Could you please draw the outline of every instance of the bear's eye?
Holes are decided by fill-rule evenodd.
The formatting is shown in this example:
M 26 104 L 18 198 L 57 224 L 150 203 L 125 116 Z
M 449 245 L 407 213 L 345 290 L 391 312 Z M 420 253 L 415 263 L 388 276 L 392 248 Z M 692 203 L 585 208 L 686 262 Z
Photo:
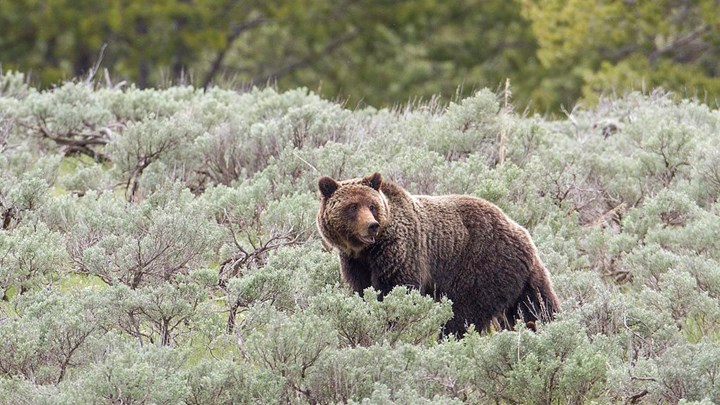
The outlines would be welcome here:
M 353 204 L 350 204 L 346 207 L 347 211 L 351 212 L 355 212 L 357 210 L 358 206 L 356 203 L 351 203 Z
M 377 208 L 375 204 L 370 204 L 369 209 L 370 209 L 372 213 L 376 213 L 376 210 Z

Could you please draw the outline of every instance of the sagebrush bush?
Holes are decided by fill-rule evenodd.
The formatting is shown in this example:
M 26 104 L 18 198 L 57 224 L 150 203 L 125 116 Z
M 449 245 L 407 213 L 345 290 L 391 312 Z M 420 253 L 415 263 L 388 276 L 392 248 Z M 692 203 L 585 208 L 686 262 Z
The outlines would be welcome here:
M 281 93 L 269 87 L 245 92 L 175 86 L 167 89 L 101 88 L 88 82 L 68 82 L 42 92 L 27 85 L 21 73 L 0 73 L 0 403 L 54 404 L 77 403 L 562 403 L 720 403 L 720 168 L 720 111 L 693 100 L 676 101 L 661 91 L 602 100 L 595 109 L 575 109 L 562 121 L 518 115 L 488 90 L 446 105 L 436 100 L 388 109 L 352 110 L 302 89 Z M 378 171 L 415 193 L 476 195 L 496 204 L 531 233 L 563 304 L 555 322 L 530 330 L 470 332 L 461 340 L 440 335 L 441 327 L 452 315 L 449 301 L 436 302 L 402 286 L 380 301 L 371 289 L 361 297 L 351 294 L 340 280 L 337 256 L 325 249 L 315 229 L 318 177 L 352 178 Z

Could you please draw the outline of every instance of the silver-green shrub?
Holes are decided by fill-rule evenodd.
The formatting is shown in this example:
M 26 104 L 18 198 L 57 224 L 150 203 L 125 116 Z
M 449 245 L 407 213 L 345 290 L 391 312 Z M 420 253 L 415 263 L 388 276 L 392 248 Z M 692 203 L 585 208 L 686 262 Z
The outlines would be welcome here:
M 559 119 L 520 115 L 490 90 L 445 105 L 437 99 L 390 109 L 351 109 L 302 89 L 281 93 L 271 87 L 243 92 L 175 86 L 166 89 L 110 88 L 75 80 L 41 92 L 28 84 L 20 73 L 3 73 L 0 82 L 0 403 L 54 404 L 81 403 L 508 403 L 720 403 L 720 110 L 693 100 L 678 101 L 659 91 L 605 99 L 592 109 L 576 108 Z M 376 171 L 416 193 L 476 195 L 494 203 L 531 233 L 563 304 L 555 321 L 530 330 L 470 332 L 461 340 L 441 335 L 442 325 L 452 316 L 450 304 L 398 287 L 381 301 L 371 289 L 361 297 L 350 293 L 340 279 L 338 257 L 325 249 L 315 229 L 318 176 L 328 175 L 344 180 Z

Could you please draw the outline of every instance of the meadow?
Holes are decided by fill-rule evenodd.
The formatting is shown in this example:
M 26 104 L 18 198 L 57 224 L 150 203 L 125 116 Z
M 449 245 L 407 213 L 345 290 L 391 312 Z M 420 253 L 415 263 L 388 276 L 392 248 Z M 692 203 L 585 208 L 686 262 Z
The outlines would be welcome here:
M 108 86 L 76 79 L 42 91 L 28 85 L 23 74 L 5 72 L 0 80 L 0 404 L 102 404 L 359 403 L 442 404 L 720 403 L 720 111 L 701 102 L 658 91 L 605 98 L 592 108 L 578 107 L 555 119 L 513 111 L 511 97 L 486 90 L 447 103 L 433 98 L 385 109 L 351 108 L 301 88 L 283 92 L 270 87 L 243 92 L 178 86 L 159 89 Z M 471 332 L 462 339 L 439 336 L 440 327 L 452 316 L 451 305 L 399 287 L 383 300 L 351 294 L 340 279 L 338 257 L 323 247 L 314 225 L 318 205 L 317 180 L 322 174 L 344 179 L 377 172 L 417 194 L 471 194 L 495 203 L 530 232 L 553 279 L 563 309 L 555 321 L 530 330 Z

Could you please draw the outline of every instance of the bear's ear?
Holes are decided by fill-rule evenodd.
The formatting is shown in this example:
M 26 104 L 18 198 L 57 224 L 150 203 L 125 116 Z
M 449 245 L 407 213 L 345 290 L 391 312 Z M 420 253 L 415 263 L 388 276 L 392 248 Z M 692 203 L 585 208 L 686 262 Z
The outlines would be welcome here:
M 377 172 L 373 174 L 364 178 L 364 181 L 366 184 L 374 189 L 379 191 L 380 188 L 382 183 L 382 179 L 381 174 Z
M 328 176 L 324 176 L 319 179 L 318 183 L 318 187 L 320 191 L 324 198 L 328 198 L 338 189 L 339 185 L 335 180 Z

